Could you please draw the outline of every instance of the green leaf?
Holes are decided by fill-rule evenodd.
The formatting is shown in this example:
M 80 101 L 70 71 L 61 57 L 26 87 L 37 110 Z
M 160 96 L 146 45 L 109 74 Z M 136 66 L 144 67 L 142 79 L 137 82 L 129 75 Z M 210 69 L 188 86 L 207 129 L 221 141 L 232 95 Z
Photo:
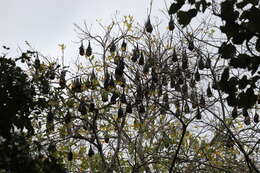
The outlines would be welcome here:
M 241 68 L 245 69 L 251 66 L 249 65 L 251 64 L 253 65 L 254 68 L 254 65 L 258 64 L 256 63 L 253 64 L 250 62 L 252 61 L 252 57 L 248 56 L 250 55 L 244 54 L 239 54 L 237 58 L 232 57 L 230 62 L 229 65 L 234 67 L 235 68 Z M 251 68 L 247 69 L 249 70 L 253 69 Z
M 246 40 L 247 35 L 246 32 L 242 32 L 238 33 L 235 33 L 237 34 L 233 36 L 232 41 L 234 44 L 239 45 L 243 44 L 244 40 Z
M 228 39 L 233 37 L 239 33 L 239 29 L 240 27 L 237 23 L 233 22 L 226 22 L 226 24 L 222 26 L 220 26 L 220 29 L 222 33 L 225 33 Z
M 190 10 L 186 12 L 184 11 L 179 11 L 177 14 L 179 24 L 180 24 L 184 27 L 185 27 L 190 23 L 191 19 L 197 15 L 197 10 L 195 9 L 190 9 Z
M 226 0 L 228 1 L 223 1 L 221 4 L 221 18 L 227 21 L 231 21 L 234 22 L 239 16 L 239 12 L 235 10 L 234 9 L 234 4 L 236 0 Z
M 219 49 L 219 53 L 220 53 L 222 58 L 227 59 L 233 58 L 236 52 L 236 47 L 234 45 L 230 44 L 228 44 L 224 42 Z
M 168 12 L 170 16 L 171 15 L 174 14 L 180 9 L 181 9 L 181 8 L 184 4 L 185 1 L 183 0 L 178 0 L 177 3 L 172 3 L 170 7 Z
M 245 54 L 239 54 L 238 56 L 239 62 L 238 66 L 239 65 L 238 67 L 242 68 L 246 68 L 247 67 L 250 65 L 250 61 L 251 57 L 249 55 Z

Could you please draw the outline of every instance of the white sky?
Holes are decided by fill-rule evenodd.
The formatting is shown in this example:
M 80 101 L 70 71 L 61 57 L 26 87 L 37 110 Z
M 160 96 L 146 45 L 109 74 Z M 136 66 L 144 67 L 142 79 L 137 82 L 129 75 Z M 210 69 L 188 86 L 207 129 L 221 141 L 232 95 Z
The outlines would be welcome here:
M 66 51 L 68 56 L 76 55 L 76 52 L 72 54 L 72 52 L 77 51 L 78 47 L 73 41 L 78 41 L 75 31 L 74 23 L 82 25 L 85 19 L 88 25 L 97 25 L 96 19 L 102 19 L 102 22 L 109 23 L 117 11 L 121 14 L 117 17 L 122 17 L 125 15 L 132 15 L 139 23 L 144 23 L 147 18 L 148 9 L 150 0 L 0 0 L 0 46 L 5 45 L 10 47 L 17 56 L 17 48 L 20 47 L 26 50 L 25 41 L 30 42 L 32 46 L 46 55 L 55 56 L 60 55 L 58 44 L 64 43 L 67 46 Z M 152 16 L 162 15 L 161 9 L 165 9 L 165 5 L 164 0 L 154 0 L 152 12 Z

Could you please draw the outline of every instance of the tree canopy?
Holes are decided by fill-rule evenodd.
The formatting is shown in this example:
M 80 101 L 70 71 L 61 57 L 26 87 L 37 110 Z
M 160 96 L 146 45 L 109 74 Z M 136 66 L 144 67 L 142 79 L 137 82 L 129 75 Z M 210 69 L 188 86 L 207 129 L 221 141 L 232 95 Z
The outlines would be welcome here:
M 259 56 L 260 48 L 259 50 L 260 37 L 259 39 L 260 27 L 257 20 L 260 16 L 259 1 L 255 0 L 250 1 L 246 0 L 239 1 L 237 0 L 229 0 L 221 1 L 219 5 L 216 1 L 208 2 L 206 0 L 196 1 L 191 1 L 177 0 L 176 2 L 172 3 L 168 11 L 169 15 L 177 15 L 178 22 L 184 27 L 188 25 L 192 19 L 196 17 L 198 13 L 204 13 L 207 8 L 211 8 L 212 14 L 223 22 L 220 26 L 219 24 L 220 32 L 226 36 L 226 39 L 222 41 L 218 52 L 221 57 L 222 58 L 228 61 L 229 67 L 223 73 L 224 77 L 219 82 L 220 89 L 229 95 L 228 100 L 229 106 L 248 109 L 253 107 L 257 101 L 257 95 L 251 90 L 257 90 L 257 83 L 259 79 L 259 70 L 258 68 L 260 63 Z M 248 72 L 246 75 L 241 76 L 241 78 L 237 78 L 227 77 L 232 69 L 242 69 Z M 186 11 L 181 10 L 184 5 L 185 7 L 185 2 L 191 5 L 190 9 Z M 246 85 L 250 85 L 249 89 Z
M 58 172 L 173 172 L 259 172 L 260 159 L 257 153 L 259 149 L 258 81 L 259 77 L 258 67 L 259 45 L 259 25 L 256 20 L 259 14 L 259 1 L 221 1 L 218 5 L 215 1 L 197 0 L 177 0 L 168 6 L 168 29 L 162 29 L 160 23 L 154 21 L 150 13 L 146 22 L 140 25 L 130 16 L 124 16 L 122 20 L 114 19 L 107 27 L 99 22 L 104 34 L 91 33 L 87 25 L 75 25 L 78 38 L 79 51 L 75 53 L 75 65 L 66 66 L 65 46 L 61 45 L 62 58 L 51 58 L 43 55 L 28 44 L 29 48 L 16 59 L 7 58 L 8 54 L 4 54 L 0 59 L 1 106 L 0 153 L 0 172 Z

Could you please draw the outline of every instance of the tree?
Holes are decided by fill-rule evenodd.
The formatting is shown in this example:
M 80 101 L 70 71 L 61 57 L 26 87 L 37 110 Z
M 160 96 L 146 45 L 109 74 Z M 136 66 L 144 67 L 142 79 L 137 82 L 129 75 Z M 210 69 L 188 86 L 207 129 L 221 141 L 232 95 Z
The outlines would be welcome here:
M 79 38 L 79 50 L 75 67 L 69 67 L 55 59 L 46 57 L 30 47 L 19 59 L 25 62 L 28 66 L 27 73 L 31 82 L 37 93 L 33 100 L 39 105 L 43 105 L 41 111 L 30 111 L 30 121 L 35 132 L 32 137 L 42 148 L 40 152 L 45 161 L 45 172 L 56 169 L 62 162 L 70 172 L 212 172 L 259 172 L 257 151 L 259 147 L 258 124 L 259 119 L 257 105 L 254 105 L 255 99 L 254 86 L 247 87 L 248 77 L 243 77 L 240 82 L 240 74 L 245 71 L 227 66 L 227 61 L 222 58 L 232 54 L 234 48 L 233 39 L 227 41 L 226 38 L 220 38 L 212 17 L 218 13 L 214 10 L 213 16 L 209 13 L 201 18 L 201 22 L 189 25 L 192 18 L 197 19 L 197 11 L 206 12 L 212 5 L 205 0 L 197 1 L 187 1 L 193 6 L 186 12 L 181 10 L 186 1 L 179 0 L 170 5 L 168 30 L 162 30 L 159 24 L 153 22 L 150 13 L 144 26 L 136 24 L 131 16 L 125 16 L 122 22 L 115 20 L 108 26 L 100 25 L 105 33 L 97 35 L 90 32 L 86 24 L 82 26 L 76 25 Z M 64 46 L 60 46 L 63 54 L 62 61 L 64 63 Z M 29 138 L 25 136 L 30 146 L 34 145 Z M 239 99 L 246 99 L 247 103 L 240 103 Z M 242 46 L 241 51 L 245 53 L 247 48 Z M 249 122 L 253 115 L 254 123 Z M 236 99 L 240 92 L 244 94 Z M 221 8 L 227 8 L 222 4 Z
M 50 69 L 55 75 L 50 86 L 53 94 L 52 99 L 48 103 L 51 108 L 49 112 L 42 113 L 43 127 L 38 127 L 37 139 L 56 145 L 57 150 L 54 155 L 65 158 L 64 162 L 72 172 L 81 172 L 87 170 L 99 172 L 161 172 L 182 172 L 198 171 L 207 172 L 231 172 L 257 170 L 256 165 L 258 159 L 254 152 L 257 148 L 258 139 L 251 136 L 257 132 L 257 125 L 248 123 L 248 115 L 245 119 L 236 117 L 242 113 L 246 115 L 247 111 L 231 110 L 227 107 L 227 100 L 221 91 L 218 82 L 218 76 L 225 67 L 208 38 L 214 39 L 214 33 L 206 32 L 212 29 L 209 23 L 205 22 L 187 32 L 183 31 L 179 25 L 173 22 L 174 27 L 169 26 L 170 31 L 163 33 L 155 26 L 149 18 L 144 28 L 134 24 L 132 16 L 126 16 L 122 23 L 114 20 L 110 26 L 101 26 L 104 30 L 104 35 L 92 35 L 85 24 L 85 28 L 76 25 L 80 40 L 77 70 L 74 74 L 65 66 L 59 66 L 57 62 L 51 62 L 51 65 L 46 65 L 40 73 L 47 74 Z M 36 74 L 37 69 L 31 68 L 32 73 Z M 71 74 L 69 78 L 64 73 Z M 53 118 L 50 122 L 50 112 Z M 249 126 L 253 131 L 247 129 Z M 221 157 L 222 161 L 217 160 Z M 244 121 L 247 126 L 243 125 Z
M 212 14 L 216 20 L 220 19 L 223 23 L 222 25 L 218 24 L 216 28 L 220 28 L 220 32 L 226 36 L 220 43 L 221 43 L 218 47 L 218 53 L 227 65 L 222 74 L 220 79 L 217 82 L 217 87 L 225 93 L 228 94 L 227 98 L 227 104 L 233 108 L 234 118 L 236 118 L 237 109 L 242 109 L 246 124 L 250 124 L 250 118 L 248 111 L 254 112 L 252 119 L 256 122 L 258 122 L 258 116 L 257 112 L 258 108 L 258 99 L 259 91 L 258 86 L 259 74 L 258 70 L 259 64 L 259 25 L 256 20 L 259 16 L 259 1 L 250 1 L 244 0 L 240 1 L 234 0 L 225 0 L 220 2 L 219 4 L 215 1 L 208 2 L 204 0 L 200 1 L 187 1 L 187 3 L 191 5 L 189 11 L 183 11 L 182 9 L 185 5 L 186 1 L 179 0 L 171 4 L 168 12 L 171 16 L 176 14 L 178 21 L 183 27 L 187 27 L 193 18 L 200 18 L 196 15 L 201 12 L 207 15 Z M 251 165 L 252 169 L 257 172 L 259 172 L 255 166 Z M 249 155 L 250 152 L 244 156 Z M 209 11 L 205 10 L 209 8 Z
M 36 90 L 39 87 L 31 77 L 27 75 L 25 71 L 17 65 L 19 59 L 23 62 L 30 60 L 31 51 L 26 53 L 23 53 L 21 57 L 15 60 L 10 58 L 6 58 L 6 54 L 0 57 L 0 85 L 1 83 L 0 102 L 1 118 L 0 124 L 1 128 L 0 133 L 0 172 L 6 173 L 13 172 L 19 173 L 22 172 L 49 172 L 50 168 L 54 172 L 61 173 L 66 171 L 55 159 L 44 158 L 40 153 L 42 151 L 40 143 L 32 139 L 35 134 L 35 128 L 31 122 L 32 116 L 36 111 L 44 111 L 46 103 L 40 98 L 43 93 Z M 45 86 L 39 86 L 44 88 Z
M 219 5 L 216 1 L 208 2 L 206 0 L 196 1 L 187 1 L 191 6 L 187 12 L 180 9 L 185 6 L 185 0 L 179 0 L 175 3 L 172 3 L 169 9 L 169 15 L 177 14 L 178 21 L 184 28 L 188 25 L 192 19 L 196 17 L 199 12 L 204 13 L 212 13 L 217 21 L 218 17 L 223 23 L 223 25 L 218 25 L 220 32 L 227 37 L 222 41 L 219 47 L 218 46 L 220 57 L 228 61 L 229 68 L 222 74 L 226 76 L 229 75 L 231 70 L 234 71 L 238 70 L 246 73 L 240 77 L 235 76 L 235 80 L 229 80 L 234 78 L 230 77 L 232 76 L 223 78 L 219 81 L 219 85 L 220 89 L 229 95 L 229 106 L 247 109 L 253 108 L 257 101 L 258 90 L 257 83 L 259 79 L 258 67 L 259 65 L 259 51 L 260 53 L 259 45 L 260 41 L 259 36 L 260 27 L 256 19 L 260 17 L 259 2 L 258 0 L 249 1 L 245 0 L 240 1 L 236 0 L 228 0 L 222 1 Z M 211 7 L 210 12 L 205 10 Z M 250 84 L 249 88 L 245 87 Z

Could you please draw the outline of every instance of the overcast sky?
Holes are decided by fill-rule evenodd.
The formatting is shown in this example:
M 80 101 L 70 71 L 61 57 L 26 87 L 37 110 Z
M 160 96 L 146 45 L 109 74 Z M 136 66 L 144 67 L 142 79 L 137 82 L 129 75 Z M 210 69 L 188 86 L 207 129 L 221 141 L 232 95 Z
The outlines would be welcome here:
M 58 44 L 64 43 L 67 47 L 66 52 L 67 50 L 69 56 L 78 46 L 72 41 L 77 41 L 77 36 L 74 30 L 74 23 L 82 25 L 85 19 L 88 25 L 96 25 L 96 19 L 101 19 L 106 23 L 110 22 L 117 10 L 120 13 L 119 17 L 131 14 L 139 23 L 144 23 L 147 17 L 147 10 L 150 0 L 0 0 L 0 46 L 5 45 L 10 47 L 16 51 L 18 46 L 24 48 L 25 48 L 25 41 L 31 42 L 32 46 L 46 55 L 55 56 L 60 54 L 58 47 Z M 152 16 L 158 16 L 158 14 L 163 14 L 159 11 L 165 7 L 164 0 L 155 0 L 152 11 Z

